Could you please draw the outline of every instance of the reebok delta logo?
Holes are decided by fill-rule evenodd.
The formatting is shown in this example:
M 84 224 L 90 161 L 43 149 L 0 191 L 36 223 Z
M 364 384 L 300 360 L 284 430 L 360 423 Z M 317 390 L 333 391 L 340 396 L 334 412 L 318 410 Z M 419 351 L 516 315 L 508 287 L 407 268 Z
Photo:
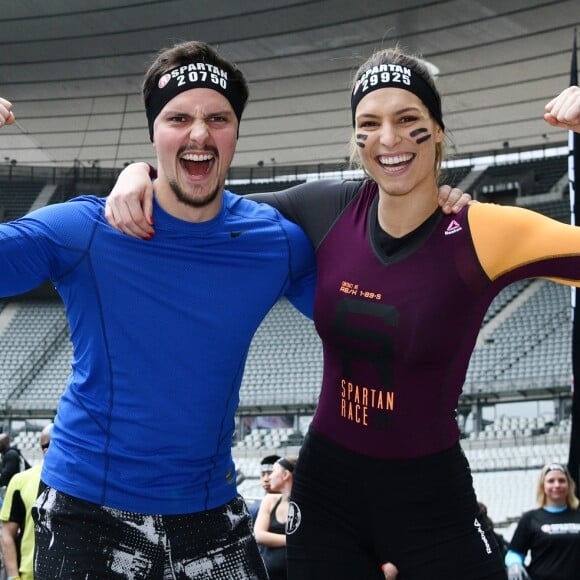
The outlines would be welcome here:
M 463 230 L 461 226 L 456 220 L 452 220 L 448 226 L 445 232 L 445 235 L 451 235 L 459 232 Z

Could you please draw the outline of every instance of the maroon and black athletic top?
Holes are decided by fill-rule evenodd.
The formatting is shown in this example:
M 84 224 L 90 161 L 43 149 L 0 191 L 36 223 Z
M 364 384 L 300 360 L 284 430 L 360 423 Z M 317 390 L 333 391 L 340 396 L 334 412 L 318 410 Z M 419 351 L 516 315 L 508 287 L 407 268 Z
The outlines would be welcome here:
M 315 324 L 324 346 L 324 374 L 319 403 L 312 425 L 318 432 L 346 449 L 380 458 L 408 458 L 434 453 L 450 447 L 459 440 L 456 412 L 468 365 L 484 315 L 494 297 L 510 282 L 531 277 L 546 277 L 569 283 L 580 280 L 580 228 L 569 226 L 526 209 L 477 203 L 450 217 L 438 211 L 416 230 L 400 240 L 388 237 L 377 225 L 378 188 L 373 181 L 324 181 L 304 184 L 281 192 L 252 198 L 272 204 L 303 228 L 316 248 L 318 278 L 315 305 Z

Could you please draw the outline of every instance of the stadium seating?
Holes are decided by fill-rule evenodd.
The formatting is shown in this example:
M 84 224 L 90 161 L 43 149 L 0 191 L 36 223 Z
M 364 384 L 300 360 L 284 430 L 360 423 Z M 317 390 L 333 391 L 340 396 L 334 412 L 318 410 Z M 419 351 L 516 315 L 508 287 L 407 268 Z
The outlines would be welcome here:
M 489 201 L 500 198 L 507 193 L 514 197 L 547 193 L 567 171 L 567 159 L 563 156 L 559 156 L 499 165 L 490 165 L 472 185 L 472 190 L 479 199 Z
M 283 299 L 274 306 L 256 333 L 249 352 L 240 395 L 240 412 L 250 411 L 257 407 L 271 407 L 300 409 L 305 407 L 313 410 L 317 402 L 322 373 L 322 347 L 312 322 L 293 308 L 287 300 Z
M 443 169 L 439 178 L 439 183 L 449 185 L 453 187 L 458 187 L 465 177 L 467 177 L 472 170 L 472 165 L 467 165 L 453 168 L 449 168 Z
M 492 332 L 486 333 L 484 326 L 485 341 L 476 348 L 472 357 L 464 389 L 464 393 L 476 393 L 481 390 L 512 391 L 524 390 L 529 392 L 535 389 L 541 390 L 568 384 L 571 373 L 570 349 L 571 327 L 570 289 L 549 281 L 539 280 L 515 284 L 503 291 L 493 303 L 485 322 L 491 325 L 492 319 L 501 319 Z M 521 299 L 519 307 L 504 316 L 510 304 L 527 289 L 527 296 Z
M 1 221 L 6 222 L 20 217 L 29 211 L 44 186 L 44 182 L 31 180 L 19 181 L 0 181 L 0 205 L 3 209 L 3 213 Z
M 570 206 L 568 198 L 565 199 L 544 201 L 533 204 L 530 208 L 538 212 L 565 223 L 570 223 Z
M 69 344 L 68 352 L 63 355 L 70 361 L 70 345 L 67 322 L 64 313 L 62 303 L 57 301 L 16 301 L 6 305 L 1 314 L 7 322 L 4 331 L 0 336 L 0 398 L 6 413 L 24 411 L 31 408 L 39 408 L 46 411 L 56 409 L 57 397 L 45 397 L 45 391 L 50 387 L 48 383 L 42 385 L 38 391 L 31 389 L 34 379 L 40 370 L 57 358 L 63 346 Z M 52 379 L 52 383 L 58 385 L 60 393 L 63 390 L 66 373 Z

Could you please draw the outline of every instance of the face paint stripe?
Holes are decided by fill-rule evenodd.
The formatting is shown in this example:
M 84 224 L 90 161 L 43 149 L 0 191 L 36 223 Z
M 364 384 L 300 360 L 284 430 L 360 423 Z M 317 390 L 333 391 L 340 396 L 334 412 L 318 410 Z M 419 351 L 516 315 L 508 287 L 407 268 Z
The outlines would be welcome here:
M 365 142 L 368 138 L 368 135 L 362 134 L 357 134 L 356 137 L 356 144 L 359 148 L 363 148 L 365 147 L 364 140 Z
M 413 138 L 419 135 L 419 134 L 427 132 L 429 130 L 426 128 L 419 128 L 410 132 L 410 136 Z
M 417 145 L 418 144 L 421 144 L 426 141 L 430 139 L 432 135 L 430 134 L 423 136 L 416 140 Z

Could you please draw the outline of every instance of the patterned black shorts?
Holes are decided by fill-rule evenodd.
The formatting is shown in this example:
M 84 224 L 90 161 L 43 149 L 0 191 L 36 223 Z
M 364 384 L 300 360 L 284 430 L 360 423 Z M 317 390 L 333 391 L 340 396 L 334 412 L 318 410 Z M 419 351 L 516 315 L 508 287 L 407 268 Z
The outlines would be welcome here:
M 219 508 L 200 513 L 166 516 L 141 514 L 104 507 L 69 496 L 47 487 L 39 497 L 33 509 L 36 539 L 35 552 L 35 580 L 54 580 L 60 578 L 71 580 L 111 580 L 115 579 L 138 580 L 181 580 L 188 579 L 211 580 L 229 580 L 233 579 L 266 580 L 267 575 L 253 536 L 250 517 L 244 501 L 239 497 Z

